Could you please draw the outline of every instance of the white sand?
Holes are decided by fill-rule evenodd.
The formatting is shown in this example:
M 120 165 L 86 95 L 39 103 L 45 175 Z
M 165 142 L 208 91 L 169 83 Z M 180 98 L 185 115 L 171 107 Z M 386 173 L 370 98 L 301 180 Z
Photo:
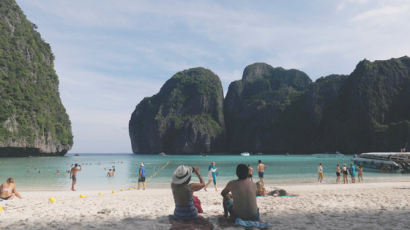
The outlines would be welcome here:
M 409 229 L 410 223 L 410 182 L 396 182 L 392 183 L 371 183 L 342 185 L 330 184 L 313 184 L 280 186 L 289 192 L 299 194 L 299 197 L 273 197 L 257 198 L 258 203 L 263 221 L 271 223 L 274 229 Z M 99 196 L 97 191 L 89 191 L 23 192 L 24 199 L 0 202 L 4 209 L 0 214 L 0 229 L 108 229 L 112 230 L 123 229 L 169 229 L 171 226 L 168 219 L 168 215 L 172 214 L 174 206 L 171 189 L 151 189 L 145 191 L 127 190 L 120 192 L 117 188 L 117 193 L 113 194 L 109 191 L 103 191 L 103 195 Z M 208 192 L 202 191 L 195 194 L 201 199 L 204 212 L 203 216 L 208 218 L 214 223 L 215 229 L 220 229 L 217 222 L 218 216 L 222 215 L 221 196 L 210 188 Z M 48 197 L 55 197 L 56 201 L 53 205 L 48 201 Z M 80 198 L 80 194 L 84 194 L 86 198 Z M 271 190 L 274 186 L 266 186 Z

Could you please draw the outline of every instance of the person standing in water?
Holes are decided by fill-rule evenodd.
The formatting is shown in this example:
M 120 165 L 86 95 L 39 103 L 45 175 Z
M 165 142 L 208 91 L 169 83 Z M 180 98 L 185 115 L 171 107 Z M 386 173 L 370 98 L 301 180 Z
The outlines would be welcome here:
M 113 169 L 109 169 L 108 173 L 107 174 L 108 177 L 113 177 L 114 175 L 113 171 L 111 170 Z
M 264 171 L 266 168 L 266 167 L 261 161 L 260 159 L 258 162 L 257 170 L 258 168 L 258 174 L 260 182 L 264 183 Z
M 337 175 L 336 183 L 339 184 L 340 182 L 340 177 L 341 173 L 340 164 L 337 164 L 336 171 L 336 177 Z
M 140 188 L 141 182 L 143 186 L 143 190 L 145 190 L 146 187 L 145 182 L 146 178 L 144 177 L 146 177 L 145 168 L 143 163 L 140 164 L 139 172 L 138 185 L 138 189 L 137 187 L 138 191 Z
M 72 186 L 71 190 L 74 191 L 76 191 L 74 187 L 76 183 L 77 177 L 77 172 L 81 171 L 81 165 L 75 164 L 74 167 L 71 168 L 70 173 L 70 179 L 72 179 Z M 78 166 L 79 168 L 79 169 L 77 168 Z
M 322 183 L 322 182 L 324 175 L 322 163 L 320 163 L 318 167 L 318 182 Z
M 217 191 L 216 180 L 216 174 L 217 168 L 215 168 L 215 162 L 211 162 L 208 169 L 208 183 L 205 185 L 204 190 L 207 191 L 206 189 L 209 184 L 213 181 L 214 185 L 215 191 Z

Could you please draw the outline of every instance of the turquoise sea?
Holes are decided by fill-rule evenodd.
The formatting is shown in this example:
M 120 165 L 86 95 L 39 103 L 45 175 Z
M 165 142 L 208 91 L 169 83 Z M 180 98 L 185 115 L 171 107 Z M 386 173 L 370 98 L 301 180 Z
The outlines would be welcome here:
M 257 177 L 257 161 L 262 160 L 267 166 L 265 173 L 265 181 L 277 185 L 295 183 L 316 183 L 317 177 L 317 167 L 320 162 L 324 164 L 325 183 L 335 183 L 335 172 L 336 164 L 350 163 L 353 156 L 345 156 L 341 158 L 319 158 L 309 155 L 252 155 L 248 157 L 237 155 L 200 156 L 188 155 L 171 155 L 167 156 L 155 155 L 111 154 L 80 154 L 76 156 L 69 154 L 63 157 L 38 157 L 16 158 L 0 158 L 0 182 L 3 183 L 9 177 L 14 177 L 20 190 L 69 190 L 71 185 L 70 179 L 66 171 L 70 169 L 71 164 L 78 163 L 82 165 L 82 171 L 78 173 L 77 189 L 95 190 L 100 189 L 114 189 L 127 188 L 136 184 L 138 168 L 141 161 L 145 164 L 148 180 L 147 187 L 168 187 L 171 180 L 172 174 L 176 167 L 181 164 L 199 167 L 202 175 L 206 181 L 209 161 L 215 161 L 218 172 L 217 182 L 219 186 L 224 186 L 227 181 L 235 178 L 235 168 L 238 163 L 251 164 L 255 171 L 254 177 Z M 365 181 L 410 181 L 410 174 L 386 173 L 364 170 Z M 112 179 L 106 176 L 108 168 L 116 167 L 116 175 Z M 60 170 L 59 175 L 56 170 Z

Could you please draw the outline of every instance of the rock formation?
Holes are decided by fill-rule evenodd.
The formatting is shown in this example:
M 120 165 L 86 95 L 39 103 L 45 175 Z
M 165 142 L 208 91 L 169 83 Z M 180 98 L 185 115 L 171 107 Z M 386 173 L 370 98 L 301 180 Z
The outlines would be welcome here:
M 164 152 L 168 154 L 192 154 L 217 152 L 222 150 L 224 142 L 224 131 L 225 129 L 223 111 L 223 91 L 219 77 L 209 70 L 202 68 L 194 68 L 177 73 L 163 85 L 159 93 L 151 97 L 143 99 L 137 106 L 131 117 L 129 124 L 129 131 L 133 153 L 157 153 Z
M 289 151 L 289 141 L 283 132 L 287 117 L 283 116 L 290 107 L 308 88 L 311 83 L 310 78 L 303 72 L 296 70 L 286 70 L 282 68 L 275 68 L 263 63 L 256 63 L 246 67 L 243 74 L 242 80 L 236 81 L 230 84 L 226 98 L 224 102 L 224 113 L 225 117 L 227 138 L 226 147 L 229 152 L 239 152 L 244 151 L 270 153 L 284 153 Z
M 166 83 L 158 95 L 142 100 L 133 114 L 130 124 L 130 133 L 134 152 L 143 153 L 156 153 L 160 152 L 181 153 L 222 152 L 238 153 L 243 151 L 281 154 L 289 152 L 302 154 L 339 151 L 343 153 L 356 153 L 372 151 L 397 151 L 403 147 L 409 147 L 410 138 L 410 57 L 402 57 L 388 60 L 371 62 L 364 60 L 359 63 L 350 75 L 332 75 L 320 78 L 314 82 L 303 72 L 296 70 L 286 70 L 282 68 L 275 68 L 263 63 L 256 63 L 245 67 L 242 79 L 231 83 L 224 101 L 222 115 L 222 91 L 219 80 L 215 75 L 202 69 L 193 69 L 179 73 Z M 192 76 L 213 76 L 208 79 L 215 79 L 215 83 L 206 84 L 202 83 L 189 86 L 185 82 L 200 82 Z M 199 85 L 209 88 L 216 86 L 211 90 L 198 90 Z M 208 98 L 218 98 L 213 101 Z
M 50 155 L 64 155 L 71 147 L 73 143 L 73 137 L 71 131 L 71 123 L 59 96 L 58 87 L 59 82 L 53 66 L 54 57 L 48 44 L 42 40 L 41 36 L 36 30 L 36 25 L 27 20 L 22 11 L 14 0 L 1 0 L 0 5 L 0 156 L 27 156 Z
M 350 75 L 332 75 L 321 78 L 312 83 L 304 73 L 295 70 L 288 72 L 279 68 L 274 69 L 264 64 L 254 64 L 246 68 L 242 80 L 234 82 L 230 85 L 224 105 L 227 134 L 227 151 L 232 152 L 246 151 L 270 153 L 307 153 L 330 152 L 338 151 L 351 154 L 372 151 L 397 151 L 403 147 L 407 147 L 410 140 L 410 58 L 403 57 L 382 61 L 370 62 L 366 60 L 360 62 Z

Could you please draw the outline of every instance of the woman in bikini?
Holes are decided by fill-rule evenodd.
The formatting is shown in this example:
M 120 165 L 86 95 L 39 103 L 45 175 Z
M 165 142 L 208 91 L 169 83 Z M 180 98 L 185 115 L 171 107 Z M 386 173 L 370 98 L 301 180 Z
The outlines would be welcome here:
M 14 180 L 14 178 L 8 178 L 5 184 L 2 184 L 0 187 L 0 199 L 5 200 L 10 200 L 14 198 L 14 196 L 18 197 L 18 198 L 22 199 L 21 195 L 16 191 L 16 186 Z
M 336 172 L 337 180 L 336 178 L 336 183 L 339 184 L 340 182 L 340 177 L 341 173 L 340 164 L 337 164 Z

